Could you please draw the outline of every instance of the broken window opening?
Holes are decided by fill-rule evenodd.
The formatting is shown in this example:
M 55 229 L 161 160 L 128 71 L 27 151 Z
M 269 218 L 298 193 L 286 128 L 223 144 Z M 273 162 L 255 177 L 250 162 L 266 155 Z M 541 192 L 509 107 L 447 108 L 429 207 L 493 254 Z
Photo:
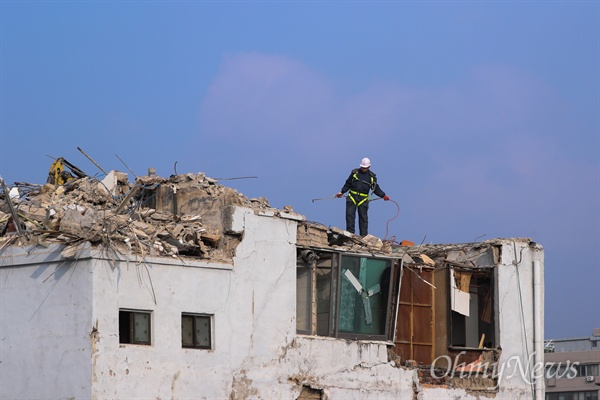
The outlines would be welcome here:
M 395 265 L 392 259 L 344 255 L 332 252 L 305 250 L 299 250 L 297 268 L 297 333 L 353 339 L 366 339 L 389 340 L 393 319 L 391 315 L 395 307 L 391 306 L 390 290 L 392 286 L 392 269 Z
M 151 345 L 151 311 L 127 310 L 119 310 L 119 343 L 124 344 L 132 344 Z
M 397 325 L 393 351 L 399 357 L 402 363 L 412 360 L 419 365 L 431 365 L 437 359 L 435 367 L 452 369 L 452 365 L 446 365 L 446 359 L 455 360 L 460 355 L 458 363 L 464 362 L 468 364 L 476 361 L 491 349 L 494 355 L 485 356 L 491 359 L 499 355 L 499 345 L 496 340 L 496 333 L 494 296 L 495 290 L 494 268 L 461 268 L 447 263 L 440 267 L 418 265 L 404 266 L 403 269 Z
M 205 314 L 196 314 L 182 313 L 182 348 L 212 349 L 212 316 Z
M 497 348 L 495 339 L 494 308 L 493 300 L 494 296 L 494 288 L 493 269 L 471 269 L 449 266 L 448 270 L 450 283 L 449 288 L 450 299 L 449 303 L 449 347 L 470 349 Z

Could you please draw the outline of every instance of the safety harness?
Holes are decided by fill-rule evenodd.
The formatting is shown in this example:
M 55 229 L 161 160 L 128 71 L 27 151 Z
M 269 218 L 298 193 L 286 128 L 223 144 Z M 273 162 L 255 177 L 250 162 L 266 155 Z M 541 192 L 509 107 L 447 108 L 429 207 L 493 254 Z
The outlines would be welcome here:
M 352 201 L 357 207 L 361 205 L 365 202 L 370 199 L 369 193 L 362 193 L 352 190 L 349 191 L 351 195 L 349 196 Z M 375 184 L 373 176 L 370 176 L 371 180 L 370 185 L 372 191 L 373 189 Z M 352 195 L 354 195 L 362 197 L 362 198 L 363 199 L 358 202 L 356 200 Z M 356 171 L 353 175 L 353 179 L 357 181 L 359 180 L 358 176 Z

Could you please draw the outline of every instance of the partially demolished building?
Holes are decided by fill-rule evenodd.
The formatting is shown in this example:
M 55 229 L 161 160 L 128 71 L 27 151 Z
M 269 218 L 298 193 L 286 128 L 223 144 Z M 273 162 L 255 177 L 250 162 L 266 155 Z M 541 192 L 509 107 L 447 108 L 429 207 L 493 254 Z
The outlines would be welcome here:
M 101 181 L 87 177 L 72 180 L 63 185 L 18 185 L 0 194 L 0 398 L 54 398 L 91 399 L 120 398 L 191 399 L 445 399 L 450 398 L 543 399 L 543 383 L 534 372 L 538 362 L 543 366 L 543 319 L 543 248 L 529 239 L 499 239 L 467 244 L 406 246 L 369 236 L 362 238 L 339 229 L 309 222 L 290 208 L 273 209 L 265 198 L 249 199 L 202 174 L 175 175 L 167 179 L 150 174 L 129 183 L 126 174 L 112 171 Z

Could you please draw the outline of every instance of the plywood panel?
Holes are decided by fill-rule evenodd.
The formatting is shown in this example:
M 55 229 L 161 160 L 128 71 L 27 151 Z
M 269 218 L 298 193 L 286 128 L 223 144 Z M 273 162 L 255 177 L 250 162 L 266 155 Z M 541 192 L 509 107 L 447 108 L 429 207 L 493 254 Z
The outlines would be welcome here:
M 431 283 L 432 279 L 432 272 L 428 271 L 423 271 L 421 272 L 416 272 L 419 274 L 413 278 L 413 302 L 416 304 L 423 304 L 432 305 L 432 287 L 424 281 Z
M 400 302 L 407 303 L 412 303 L 412 273 L 405 268 L 405 270 L 402 275 L 402 280 L 400 292 Z
M 396 341 L 410 341 L 411 337 L 411 331 L 410 327 L 411 319 L 411 305 L 406 305 L 400 304 L 397 325 L 397 332 Z
M 432 317 L 432 311 L 431 307 L 415 306 L 413 309 L 413 335 L 414 341 L 421 343 L 432 343 L 433 334 Z
M 396 340 L 394 350 L 403 360 L 412 359 L 419 363 L 427 365 L 432 362 L 434 353 L 433 331 L 434 327 L 433 300 L 433 287 L 421 279 L 431 282 L 433 278 L 432 270 L 417 270 L 412 271 L 406 268 L 403 275 L 400 297 L 401 301 L 398 315 Z

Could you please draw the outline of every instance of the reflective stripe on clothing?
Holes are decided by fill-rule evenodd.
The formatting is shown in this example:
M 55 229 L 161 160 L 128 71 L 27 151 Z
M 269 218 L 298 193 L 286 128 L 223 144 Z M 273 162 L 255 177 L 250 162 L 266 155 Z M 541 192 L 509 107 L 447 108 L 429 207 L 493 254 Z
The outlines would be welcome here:
M 367 194 L 361 193 L 351 190 L 349 196 L 352 201 L 356 206 L 360 206 L 361 205 L 366 201 L 370 199 L 369 195 Z M 361 201 L 357 203 L 357 202 L 352 195 L 356 195 L 359 196 L 364 197 Z
M 374 186 L 375 182 L 374 181 L 374 177 L 372 176 L 370 176 L 370 189 L 373 190 L 374 190 Z M 359 180 L 358 176 L 357 175 L 358 172 L 355 172 L 353 175 L 353 179 L 357 181 Z M 367 183 L 369 182 L 364 182 Z

